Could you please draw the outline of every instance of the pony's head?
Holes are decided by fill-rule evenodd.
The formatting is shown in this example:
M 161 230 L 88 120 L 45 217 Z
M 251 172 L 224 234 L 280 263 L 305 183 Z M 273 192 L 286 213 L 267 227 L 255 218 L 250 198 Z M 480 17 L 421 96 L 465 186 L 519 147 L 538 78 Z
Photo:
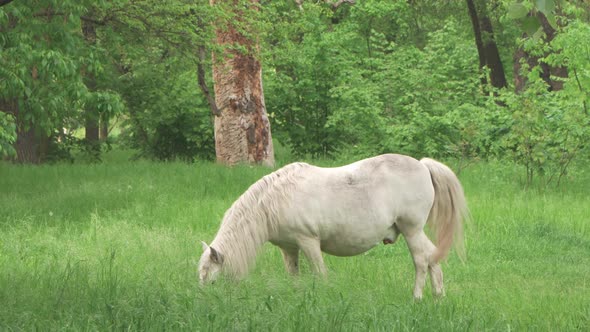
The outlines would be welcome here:
M 222 269 L 223 263 L 223 258 L 222 254 L 212 247 L 208 246 L 205 242 L 202 242 L 203 250 L 199 263 L 199 279 L 201 284 L 214 281 L 218 276 Z

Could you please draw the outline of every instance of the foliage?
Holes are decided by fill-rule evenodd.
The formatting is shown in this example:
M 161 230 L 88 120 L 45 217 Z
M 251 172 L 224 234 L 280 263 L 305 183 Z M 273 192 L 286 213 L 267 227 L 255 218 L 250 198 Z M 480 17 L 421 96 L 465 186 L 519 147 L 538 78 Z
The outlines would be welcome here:
M 448 157 L 457 160 L 456 168 L 459 173 L 468 165 L 479 160 L 492 160 L 496 157 L 502 155 L 503 148 L 500 143 L 504 137 L 511 129 L 511 115 L 496 104 L 495 98 L 491 97 L 481 104 L 463 104 L 448 112 L 441 118 L 441 122 L 445 123 L 452 129 L 451 134 L 448 138 Z
M 0 89 L 3 100 L 17 99 L 20 111 L 26 113 L 19 117 L 22 121 L 33 122 L 34 126 L 48 133 L 69 114 L 74 113 L 77 107 L 77 98 L 72 97 L 84 95 L 85 90 L 79 76 L 76 75 L 78 64 L 73 55 L 67 53 L 68 49 L 55 48 L 61 46 L 65 48 L 76 46 L 58 44 L 55 40 L 60 41 L 61 27 L 49 24 L 42 30 L 39 26 L 32 36 L 28 31 L 18 31 L 19 23 L 9 34 L 3 34 L 2 56 L 0 58 L 2 79 Z M 53 50 L 36 47 L 32 44 L 39 44 L 39 40 L 48 40 L 54 41 Z M 33 13 L 13 10 L 17 14 L 21 14 L 20 19 L 25 21 Z M 49 22 L 60 21 L 59 26 L 64 19 L 54 19 Z M 4 13 L 7 19 L 3 24 L 8 24 L 8 14 Z M 44 38 L 43 33 L 49 33 L 48 37 Z
M 165 160 L 213 159 L 214 141 L 210 106 L 199 87 L 206 84 L 211 92 L 211 51 L 222 52 L 215 39 L 214 27 L 229 21 L 243 35 L 256 40 L 260 48 L 243 50 L 261 58 L 266 107 L 271 119 L 273 137 L 287 147 L 295 157 L 356 158 L 387 152 L 458 160 L 461 168 L 478 159 L 508 158 L 527 169 L 529 182 L 534 175 L 546 174 L 545 181 L 558 183 L 574 160 L 588 158 L 587 133 L 590 81 L 588 5 L 578 1 L 499 1 L 488 10 L 505 69 L 512 67 L 514 51 L 521 46 L 543 66 L 568 67 L 563 90 L 548 92 L 537 78 L 540 69 L 523 62 L 523 73 L 529 77 L 529 84 L 520 96 L 510 92 L 512 86 L 500 91 L 482 86 L 470 19 L 463 2 L 367 0 L 335 6 L 326 2 L 262 2 L 240 15 L 226 4 L 212 6 L 206 1 L 176 0 L 162 3 L 153 0 L 83 1 L 50 1 L 40 6 L 28 0 L 9 3 L 0 9 L 0 104 L 3 108 L 0 141 L 3 156 L 10 152 L 17 134 L 32 129 L 40 137 L 47 136 L 49 157 L 69 159 L 79 151 L 86 151 L 86 158 L 99 160 L 101 151 L 67 133 L 81 132 L 89 115 L 104 119 L 120 117 L 121 142 L 137 151 L 136 156 Z M 548 44 L 539 20 L 541 12 L 556 30 L 555 38 Z M 82 30 L 83 23 L 94 25 L 97 40 L 87 39 Z M 246 0 L 239 6 L 251 8 Z M 525 33 L 531 38 L 519 39 Z
M 139 151 L 138 157 L 145 157 L 163 160 L 173 160 L 177 158 L 190 161 L 194 158 L 203 159 L 214 159 L 214 139 L 212 121 L 208 105 L 196 88 L 196 79 L 194 71 L 175 72 L 173 68 L 183 68 L 183 66 L 174 66 L 179 62 L 173 61 L 159 66 L 152 64 L 141 67 L 135 67 L 132 77 L 128 77 L 123 80 L 125 98 L 129 105 L 130 116 L 124 123 L 126 129 L 123 132 L 123 143 Z M 171 75 L 176 80 L 168 80 Z M 193 89 L 186 89 L 187 86 L 193 86 Z
M 452 139 L 457 136 L 457 125 L 450 121 L 448 112 L 459 107 L 465 103 L 483 102 L 479 87 L 476 63 L 471 60 L 477 57 L 471 42 L 466 40 L 459 34 L 457 21 L 451 20 L 443 28 L 429 36 L 428 46 L 421 50 L 414 47 L 394 47 L 377 79 L 389 78 L 390 82 L 383 94 L 387 96 L 390 109 L 389 139 L 384 142 L 388 149 L 418 156 L 446 157 L 452 154 Z
M 562 33 L 558 34 L 551 43 L 554 52 L 550 53 L 545 60 L 548 64 L 555 66 L 566 66 L 570 71 L 569 77 L 564 86 L 564 100 L 582 107 L 583 112 L 586 116 L 586 121 L 590 121 L 590 84 L 590 53 L 590 49 L 585 42 L 590 36 L 590 24 L 577 20 L 573 20 L 563 29 Z
M 525 183 L 530 184 L 536 174 L 543 176 L 548 175 L 542 179 L 549 184 L 554 178 L 559 182 L 560 178 L 567 173 L 567 169 L 572 160 L 584 146 L 589 133 L 587 125 L 580 116 L 580 108 L 576 105 L 572 105 L 566 100 L 562 100 L 559 95 L 547 92 L 547 87 L 541 79 L 536 78 L 522 94 L 507 93 L 504 97 L 507 105 L 507 110 L 512 116 L 512 123 L 510 133 L 504 138 L 505 150 L 517 163 L 525 166 L 527 175 Z M 533 71 L 531 76 L 536 76 L 537 72 Z
M 12 144 L 14 144 L 16 140 L 16 126 L 14 120 L 14 118 L 11 114 L 5 113 L 0 110 L 0 159 L 7 156 L 14 156 L 16 152 Z
M 18 115 L 16 121 L 21 131 L 34 130 L 36 136 L 47 136 L 51 147 L 44 159 L 49 160 L 61 157 L 71 158 L 69 151 L 76 150 L 86 151 L 91 159 L 100 160 L 100 150 L 94 147 L 95 143 L 78 141 L 75 137 L 62 134 L 64 128 L 71 132 L 84 127 L 84 119 L 90 115 L 97 118 L 107 119 L 124 112 L 129 101 L 121 99 L 125 86 L 119 82 L 119 77 L 132 67 L 139 67 L 149 65 L 140 61 L 153 60 L 155 54 L 161 55 L 175 45 L 179 53 L 195 50 L 201 35 L 187 33 L 194 30 L 200 15 L 195 13 L 195 6 L 181 1 L 165 5 L 154 5 L 147 1 L 134 2 L 124 1 L 108 2 L 104 1 L 94 2 L 63 1 L 36 6 L 26 1 L 19 1 L 1 8 L 0 17 L 0 101 L 16 101 L 18 110 L 4 110 Z M 82 34 L 82 21 L 93 23 L 96 30 L 96 43 L 89 43 Z M 202 124 L 196 123 L 192 130 L 199 131 L 196 136 L 208 135 L 207 131 L 200 131 Z M 144 38 L 144 44 L 134 41 L 147 32 L 153 34 L 153 38 Z M 152 42 L 153 51 L 146 53 L 138 50 L 148 46 L 147 41 Z M 184 81 L 184 90 L 196 85 Z M 158 100 L 160 104 L 174 105 L 166 100 Z M 182 17 L 175 20 L 171 27 L 172 18 Z M 184 72 L 189 72 L 195 69 L 189 68 Z M 186 104 L 190 100 L 182 100 Z
M 507 12 L 507 16 L 512 19 L 519 20 L 526 32 L 538 38 L 542 31 L 538 20 L 535 15 L 528 15 L 532 12 L 541 12 L 547 19 L 550 25 L 556 28 L 558 27 L 557 22 L 557 18 L 555 14 L 556 3 L 561 6 L 563 1 L 557 0 L 539 0 L 529 1 L 531 0 L 520 2 L 514 1 L 510 3 Z
M 587 108 L 588 92 L 590 88 L 590 64 L 587 60 L 590 55 L 590 50 L 579 43 L 590 37 L 590 25 L 574 20 L 549 44 L 540 39 L 527 40 L 525 46 L 533 50 L 538 49 L 551 50 L 540 62 L 555 66 L 566 66 L 569 70 L 569 78 L 563 78 L 564 89 L 550 92 L 547 86 L 539 77 L 540 65 L 532 68 L 524 67 L 528 74 L 529 83 L 526 90 L 519 95 L 508 93 L 504 94 L 508 112 L 512 115 L 511 133 L 506 136 L 505 144 L 509 153 L 516 162 L 525 166 L 527 175 L 527 185 L 532 182 L 535 174 L 541 175 L 544 182 L 548 184 L 554 181 L 558 184 L 563 176 L 567 174 L 570 165 L 574 159 L 587 157 L 590 150 L 587 143 L 590 138 L 590 115 Z
M 340 49 L 335 34 L 327 31 L 324 23 L 329 14 L 322 6 L 306 6 L 307 10 L 301 12 L 294 9 L 293 18 L 276 27 L 278 32 L 270 39 L 270 44 L 274 46 L 272 54 L 266 62 L 272 69 L 264 71 L 265 91 L 273 91 L 265 96 L 268 111 L 273 121 L 273 134 L 280 140 L 287 141 L 297 154 L 330 155 L 337 149 L 341 135 L 338 127 L 326 127 L 328 119 L 334 112 L 330 91 L 336 84 L 340 64 L 337 62 L 342 58 L 337 55 L 347 50 Z
M 72 130 L 78 127 L 85 107 L 100 107 L 99 112 L 116 113 L 122 111 L 123 106 L 115 92 L 106 90 L 91 92 L 83 82 L 85 72 L 100 74 L 102 68 L 97 51 L 85 46 L 81 33 L 80 17 L 85 14 L 90 3 L 74 1 L 49 2 L 41 6 L 36 6 L 33 1 L 18 1 L 0 9 L 0 100 L 16 105 L 16 109 L 6 109 L 2 111 L 16 115 L 16 123 L 20 131 L 34 130 L 36 137 L 48 137 L 50 142 L 57 142 L 59 136 L 53 134 L 65 127 Z
M 274 25 L 276 32 L 270 42 L 272 54 L 265 64 L 272 69 L 264 71 L 269 111 L 274 121 L 274 128 L 280 130 L 279 138 L 288 141 L 297 154 L 328 155 L 342 153 L 364 156 L 387 151 L 392 151 L 443 156 L 444 137 L 449 135 L 436 118 L 478 94 L 476 68 L 470 59 L 475 56 L 471 41 L 466 41 L 460 30 L 461 23 L 451 19 L 437 32 L 429 35 L 427 47 L 421 49 L 413 45 L 397 45 L 407 41 L 411 31 L 406 22 L 411 16 L 407 2 L 396 2 L 385 5 L 368 2 L 349 8 L 351 20 L 330 24 L 326 22 L 332 14 L 323 7 L 306 5 L 305 11 L 296 13 L 282 25 Z M 466 90 L 464 81 L 466 76 L 473 76 Z M 392 29 L 389 21 L 392 17 L 399 24 Z
M 348 8 L 333 19 L 334 14 L 321 5 L 304 5 L 304 13 L 291 7 L 270 7 L 268 17 L 286 25 L 274 24 L 268 47 L 273 51 L 267 56 L 265 78 L 268 106 L 274 121 L 275 137 L 288 142 L 296 154 L 365 156 L 390 151 L 416 155 L 458 159 L 462 167 L 474 159 L 504 158 L 509 154 L 516 163 L 530 166 L 533 173 L 549 173 L 544 181 L 558 183 L 573 159 L 586 155 L 582 142 L 586 134 L 581 128 L 586 122 L 579 108 L 587 109 L 586 68 L 588 64 L 584 40 L 588 35 L 583 28 L 589 25 L 575 19 L 558 34 L 551 46 L 537 35 L 525 41 L 529 53 L 549 56 L 539 62 L 569 66 L 576 74 L 577 90 L 571 76 L 564 90 L 558 93 L 539 93 L 542 88 L 532 85 L 521 96 L 480 86 L 476 62 L 477 56 L 466 18 L 449 15 L 439 22 L 438 29 L 414 41 L 409 36 L 416 35 L 415 26 L 409 23 L 413 13 L 406 2 L 374 3 L 370 1 Z M 536 146 L 538 158 L 516 152 L 526 150 L 524 128 L 535 128 L 552 134 L 552 139 Z M 555 8 L 550 2 L 518 3 L 548 15 L 553 15 Z M 527 27 L 515 28 L 502 21 L 506 36 L 519 36 Z M 544 124 L 546 117 L 533 117 L 531 122 L 524 121 L 523 112 L 542 113 L 555 120 Z M 493 10 L 494 15 L 507 15 L 513 18 L 515 9 L 506 2 L 507 8 Z M 482 95 L 482 90 L 493 91 L 493 96 Z M 503 57 L 511 59 L 511 55 L 505 48 Z M 535 70 L 530 79 L 535 79 L 539 73 Z M 508 47 L 509 43 L 501 40 L 499 44 Z M 397 23 L 394 27 L 388 24 L 392 20 Z M 382 21 L 382 17 L 388 17 L 390 21 Z
M 119 18 L 110 26 L 105 26 L 103 39 L 114 55 L 114 61 L 119 71 L 118 90 L 122 95 L 128 109 L 123 126 L 121 141 L 127 146 L 137 150 L 136 156 L 164 160 L 181 159 L 191 161 L 195 159 L 212 159 L 214 155 L 214 145 L 213 128 L 208 106 L 205 98 L 198 89 L 196 70 L 197 63 L 210 68 L 211 63 L 198 57 L 200 47 L 211 48 L 205 41 L 211 37 L 211 20 L 215 17 L 207 2 L 177 1 L 163 3 L 151 1 L 141 1 L 136 4 L 124 2 L 117 7 L 107 10 L 103 15 L 115 15 Z

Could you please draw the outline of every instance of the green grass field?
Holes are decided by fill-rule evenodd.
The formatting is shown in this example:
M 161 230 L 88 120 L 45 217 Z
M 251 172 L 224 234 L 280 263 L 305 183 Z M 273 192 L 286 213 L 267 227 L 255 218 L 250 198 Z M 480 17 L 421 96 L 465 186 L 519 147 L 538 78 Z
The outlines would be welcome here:
M 428 283 L 423 301 L 417 303 L 411 298 L 415 270 L 403 239 L 392 246 L 379 246 L 366 254 L 351 258 L 325 257 L 330 274 L 327 280 L 317 280 L 309 275 L 306 262 L 302 261 L 303 276 L 291 279 L 284 271 L 279 251 L 270 244 L 264 247 L 250 276 L 242 282 L 221 281 L 207 288 L 198 287 L 196 265 L 201 252 L 200 240 L 211 241 L 226 209 L 251 184 L 271 170 L 263 168 L 239 167 L 229 169 L 210 163 L 195 164 L 112 161 L 94 165 L 17 166 L 0 163 L 0 330 L 177 330 L 330 331 L 334 330 L 441 331 L 590 331 L 590 173 L 578 171 L 557 189 L 523 191 L 518 179 L 522 172 L 509 166 L 477 164 L 460 173 L 473 219 L 466 229 L 468 261 L 463 265 L 453 253 L 443 266 L 447 296 L 441 300 L 432 298 Z

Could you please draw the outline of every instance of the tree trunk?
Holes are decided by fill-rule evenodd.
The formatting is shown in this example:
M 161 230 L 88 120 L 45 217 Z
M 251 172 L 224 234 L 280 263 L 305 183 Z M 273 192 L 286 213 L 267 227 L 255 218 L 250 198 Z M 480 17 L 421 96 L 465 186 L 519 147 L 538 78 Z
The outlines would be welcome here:
M 88 144 L 94 149 L 99 146 L 99 120 L 100 116 L 96 108 L 87 106 L 85 109 L 85 138 Z M 82 30 L 85 41 L 92 47 L 96 44 L 96 23 L 89 20 L 82 20 Z M 96 79 L 93 73 L 87 72 L 85 74 L 85 83 L 89 91 L 94 92 L 96 89 Z M 89 15 L 93 15 L 90 12 Z
M 0 0 L 0 7 L 8 4 L 14 0 Z
M 227 165 L 234 165 L 240 163 L 260 164 L 274 166 L 274 155 L 269 121 L 266 110 L 263 92 L 261 64 L 255 57 L 258 52 L 258 47 L 255 41 L 249 39 L 241 33 L 236 25 L 240 25 L 239 29 L 244 29 L 243 10 L 256 10 L 254 6 L 241 10 L 230 0 L 211 0 L 211 5 L 226 4 L 234 10 L 234 16 L 216 28 L 216 43 L 224 49 L 218 54 L 213 53 L 213 74 L 215 97 L 215 102 L 219 111 L 215 118 L 215 140 L 217 161 Z
M 109 129 L 109 118 L 106 114 L 102 114 L 100 118 L 100 121 L 99 138 L 102 143 L 108 139 Z
M 98 142 L 99 138 L 99 123 L 98 118 L 93 117 L 92 114 L 88 114 L 91 113 L 87 111 L 85 123 L 85 139 L 90 143 L 94 143 Z
M 19 128 L 17 130 L 17 140 L 15 145 L 15 149 L 17 153 L 17 157 L 16 161 L 19 163 L 34 164 L 38 164 L 44 161 L 48 148 L 49 138 L 43 135 L 38 135 L 32 127 L 27 129 Z
M 507 86 L 507 83 L 504 70 L 497 45 L 495 41 L 493 29 L 491 21 L 489 17 L 486 5 L 486 1 L 482 0 L 466 0 L 469 13 L 474 31 L 474 35 L 479 57 L 479 65 L 482 70 L 486 65 L 490 70 L 490 80 L 492 85 L 496 88 L 502 88 Z M 482 78 L 482 83 L 484 86 L 488 83 L 485 78 Z
M 525 73 L 522 72 L 522 62 L 526 61 L 530 69 L 538 65 L 541 69 L 540 76 L 549 86 L 548 91 L 557 91 L 563 89 L 563 82 L 560 80 L 555 80 L 554 77 L 567 78 L 568 76 L 568 72 L 567 67 L 562 67 L 560 66 L 554 67 L 544 62 L 540 62 L 540 57 L 531 55 L 520 46 L 516 51 L 514 55 L 514 62 L 513 69 L 515 84 L 515 90 L 517 93 L 522 91 L 525 87 L 527 82 Z M 536 15 L 545 34 L 544 41 L 549 44 L 554 38 L 557 31 L 551 26 L 543 12 L 537 11 Z M 522 38 L 529 38 L 528 34 L 524 33 Z M 546 52 L 542 57 L 549 55 Z
M 0 100 L 0 109 L 5 112 L 12 114 L 16 120 L 16 130 L 17 138 L 14 147 L 16 151 L 16 157 L 15 161 L 19 163 L 38 164 L 42 162 L 46 155 L 49 141 L 49 138 L 42 134 L 36 132 L 31 121 L 25 122 L 20 114 L 17 99 L 9 100 Z
M 516 93 L 523 91 L 526 84 L 526 78 L 522 70 L 522 66 L 524 61 L 529 61 L 530 59 L 526 57 L 526 53 L 522 47 L 518 47 L 513 56 L 513 71 L 515 90 Z M 535 65 L 531 66 L 529 62 L 529 68 L 531 68 Z
M 471 20 L 474 33 L 475 41 L 478 53 L 480 73 L 481 75 L 481 71 L 486 65 L 486 59 L 485 54 L 479 21 L 477 13 L 473 0 L 466 0 L 469 14 Z M 484 88 L 487 84 L 487 79 L 482 74 L 481 79 L 481 83 Z
M 495 41 L 492 27 L 490 19 L 487 16 L 482 18 L 481 25 L 484 32 L 484 45 L 486 61 L 487 65 L 490 69 L 490 77 L 492 86 L 496 88 L 502 88 L 507 86 L 507 83 L 504 70 L 499 53 L 497 45 Z

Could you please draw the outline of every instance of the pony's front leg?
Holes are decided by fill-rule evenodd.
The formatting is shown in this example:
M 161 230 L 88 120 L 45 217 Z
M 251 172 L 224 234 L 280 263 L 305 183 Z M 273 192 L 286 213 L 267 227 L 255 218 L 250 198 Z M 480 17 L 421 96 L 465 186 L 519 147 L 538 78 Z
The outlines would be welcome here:
M 327 276 L 327 271 L 323 260 L 319 239 L 303 239 L 298 242 L 300 248 L 304 253 L 310 264 L 311 269 L 314 274 L 322 276 Z
M 298 275 L 299 271 L 299 249 L 297 248 L 286 248 L 280 247 L 281 250 L 285 266 L 286 271 L 291 275 Z

